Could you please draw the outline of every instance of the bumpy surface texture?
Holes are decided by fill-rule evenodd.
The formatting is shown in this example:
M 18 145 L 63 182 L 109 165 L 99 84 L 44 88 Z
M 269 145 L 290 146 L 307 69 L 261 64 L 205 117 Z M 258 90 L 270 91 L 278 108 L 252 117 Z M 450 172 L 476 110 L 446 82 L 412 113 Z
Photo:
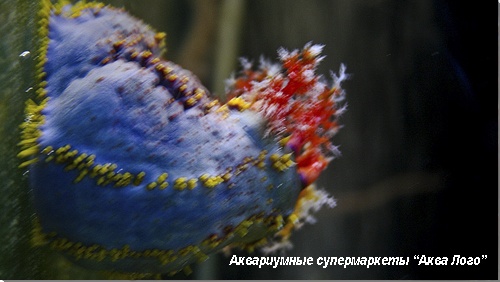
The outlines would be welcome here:
M 37 213 L 35 244 L 48 244 L 79 263 L 94 268 L 124 272 L 159 273 L 179 270 L 191 263 L 205 259 L 207 254 L 230 245 L 249 249 L 263 245 L 275 234 L 287 239 L 291 228 L 299 223 L 301 216 L 307 216 L 311 203 L 334 204 L 310 185 L 329 161 L 323 154 L 325 140 L 317 141 L 316 133 L 291 134 L 298 131 L 285 122 L 279 123 L 284 113 L 293 119 L 302 110 L 298 105 L 310 104 L 311 99 L 323 100 L 317 112 L 326 115 L 325 121 L 335 116 L 336 106 L 332 95 L 340 96 L 340 78 L 333 89 L 312 79 L 315 86 L 300 90 L 293 89 L 287 103 L 297 108 L 288 113 L 276 106 L 273 114 L 269 109 L 275 102 L 273 93 L 255 96 L 253 86 L 274 82 L 265 76 L 255 80 L 248 68 L 242 78 L 250 87 L 233 84 L 229 93 L 231 98 L 225 105 L 210 98 L 207 91 L 193 74 L 161 58 L 165 35 L 153 31 L 146 25 L 121 10 L 94 3 L 80 4 L 73 6 L 45 4 L 41 11 L 40 29 L 41 43 L 38 76 L 40 80 L 37 96 L 26 104 L 27 119 L 22 125 L 21 158 L 25 159 L 21 167 L 28 167 Z M 315 70 L 317 46 L 308 45 L 301 56 L 309 59 L 309 67 L 297 63 L 298 68 Z M 324 123 L 322 132 L 332 131 L 337 124 Z M 315 92 L 305 98 L 293 97 L 301 91 Z

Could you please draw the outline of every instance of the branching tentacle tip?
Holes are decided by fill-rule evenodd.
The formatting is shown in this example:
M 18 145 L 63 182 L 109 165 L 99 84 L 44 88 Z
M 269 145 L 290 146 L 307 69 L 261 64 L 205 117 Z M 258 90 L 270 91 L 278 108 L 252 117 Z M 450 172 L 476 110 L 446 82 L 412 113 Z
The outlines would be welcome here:
M 344 91 L 341 87 L 341 83 L 348 78 L 344 63 L 340 67 L 338 75 L 332 72 L 333 85 L 329 87 L 320 75 L 315 74 L 317 65 L 325 56 L 320 56 L 324 46 L 308 42 L 302 50 L 289 51 L 283 48 L 279 48 L 278 55 L 282 65 L 272 65 L 261 58 L 261 64 L 257 70 L 251 70 L 248 61 L 244 61 L 242 74 L 232 81 L 233 85 L 228 86 L 228 95 L 242 97 L 254 103 L 253 108 L 261 112 L 269 122 L 268 132 L 280 136 L 291 136 L 286 146 L 294 151 L 298 160 L 298 169 L 306 186 L 315 181 L 321 171 L 325 169 L 332 156 L 337 155 L 335 147 L 331 145 L 330 139 L 340 128 L 336 120 L 345 110 L 345 106 L 338 106 L 344 96 Z

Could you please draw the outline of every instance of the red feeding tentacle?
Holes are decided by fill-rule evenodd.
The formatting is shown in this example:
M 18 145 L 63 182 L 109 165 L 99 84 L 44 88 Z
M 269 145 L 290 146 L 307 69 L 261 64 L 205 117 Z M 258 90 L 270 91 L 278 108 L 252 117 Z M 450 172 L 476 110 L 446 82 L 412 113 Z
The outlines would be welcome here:
M 297 160 L 298 171 L 303 183 L 311 183 L 315 182 L 323 170 L 328 166 L 329 160 L 325 158 L 318 148 L 313 148 L 311 149 L 306 149 L 301 155 L 297 157 L 296 162 Z
M 307 186 L 316 180 L 321 172 L 327 167 L 332 155 L 330 139 L 339 126 L 336 120 L 338 116 L 336 100 L 344 93 L 339 84 L 346 78 L 343 66 L 339 77 L 334 76 L 334 85 L 330 87 L 315 73 L 318 63 L 323 59 L 320 55 L 323 46 L 307 44 L 302 51 L 296 51 L 289 52 L 283 49 L 279 51 L 281 66 L 277 67 L 269 64 L 262 64 L 258 70 L 251 70 L 247 64 L 240 77 L 234 80 L 227 95 L 244 98 L 247 102 L 254 103 L 254 109 L 261 111 L 268 120 L 270 132 L 285 137 L 289 137 L 286 146 L 292 149 L 295 153 L 298 169 L 303 179 L 303 184 Z M 279 73 L 270 71 L 270 67 L 282 69 Z

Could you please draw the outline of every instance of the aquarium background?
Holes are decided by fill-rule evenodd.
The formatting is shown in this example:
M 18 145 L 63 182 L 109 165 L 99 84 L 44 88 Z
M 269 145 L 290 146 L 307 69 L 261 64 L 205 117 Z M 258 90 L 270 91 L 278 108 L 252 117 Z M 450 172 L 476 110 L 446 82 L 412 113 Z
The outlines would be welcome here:
M 258 62 L 260 55 L 275 61 L 278 47 L 290 49 L 300 48 L 308 42 L 324 44 L 324 59 L 318 70 L 328 78 L 330 70 L 336 72 L 343 62 L 352 78 L 343 85 L 347 93 L 348 111 L 340 118 L 344 128 L 332 140 L 341 150 L 343 156 L 334 160 L 317 183 L 337 199 L 337 208 L 320 210 L 315 225 L 308 225 L 292 235 L 293 249 L 283 255 L 301 257 L 325 257 L 398 256 L 411 258 L 409 266 L 329 266 L 325 268 L 318 266 L 230 266 L 231 255 L 218 254 L 201 264 L 193 266 L 193 272 L 189 277 L 181 273 L 174 278 L 203 279 L 498 279 L 498 4 L 493 1 L 478 3 L 437 0 L 400 1 L 396 0 L 292 0 L 230 0 L 226 1 L 204 0 L 190 1 L 156 0 L 134 1 L 103 1 L 124 8 L 158 30 L 167 32 L 167 58 L 194 72 L 215 95 L 223 96 L 224 81 L 238 66 L 238 58 L 243 56 Z M 29 247 L 32 212 L 29 190 L 23 170 L 17 169 L 16 146 L 19 136 L 18 125 L 23 121 L 23 106 L 33 84 L 36 2 L 20 0 L 0 0 L 0 171 L 2 202 L 0 220 L 0 279 L 54 278 L 79 279 L 104 277 L 78 268 L 70 269 L 61 258 L 42 249 Z M 478 266 L 419 266 L 416 255 L 451 258 L 455 255 L 478 257 L 488 255 Z M 239 256 L 260 256 L 260 253 L 232 252 Z M 31 51 L 31 55 L 19 55 L 24 51 Z

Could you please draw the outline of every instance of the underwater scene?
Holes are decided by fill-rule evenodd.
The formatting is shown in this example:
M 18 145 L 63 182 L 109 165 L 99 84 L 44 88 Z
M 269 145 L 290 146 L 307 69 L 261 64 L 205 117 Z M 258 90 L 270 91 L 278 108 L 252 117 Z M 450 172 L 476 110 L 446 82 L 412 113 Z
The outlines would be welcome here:
M 167 279 L 322 279 L 498 279 L 498 40 L 496 7 L 472 6 L 445 0 L 405 1 L 285 0 L 89 1 L 0 1 L 0 137 L 0 164 L 2 200 L 0 222 L 0 279 Z

